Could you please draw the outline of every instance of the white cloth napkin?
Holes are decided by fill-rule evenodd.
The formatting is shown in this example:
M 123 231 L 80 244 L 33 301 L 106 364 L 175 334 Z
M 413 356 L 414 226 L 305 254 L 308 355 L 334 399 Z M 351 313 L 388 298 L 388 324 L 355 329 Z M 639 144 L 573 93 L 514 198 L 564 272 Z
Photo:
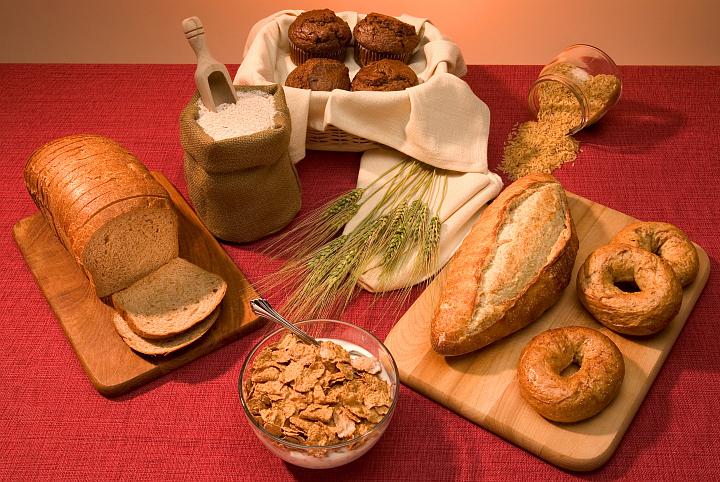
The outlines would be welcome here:
M 409 64 L 418 75 L 421 85 L 398 92 L 351 92 L 340 90 L 329 92 L 316 92 L 288 87 L 284 87 L 293 125 L 290 149 L 291 160 L 298 161 L 304 157 L 307 126 L 322 131 L 330 124 L 352 134 L 381 143 L 437 167 L 464 172 L 485 172 L 487 168 L 486 152 L 489 123 L 489 109 L 459 77 L 466 73 L 466 66 L 461 53 L 456 44 L 444 38 L 440 31 L 425 19 L 403 15 L 399 19 L 414 26 L 421 36 L 421 41 Z M 234 84 L 254 84 L 283 83 L 289 72 L 296 68 L 290 59 L 287 29 L 302 10 L 286 10 L 267 17 L 256 24 L 249 34 L 245 50 L 245 57 L 234 78 Z M 351 29 L 363 15 L 355 12 L 341 12 L 337 15 L 347 21 Z M 359 69 L 353 58 L 352 49 L 348 49 L 345 61 L 352 78 Z
M 284 87 L 292 124 L 290 156 L 294 163 L 305 157 L 306 134 L 308 126 L 321 131 L 330 124 L 346 132 L 380 143 L 390 148 L 374 149 L 363 154 L 358 179 L 358 187 L 365 187 L 392 166 L 404 161 L 409 156 L 436 167 L 457 172 L 448 176 L 448 193 L 440 211 L 443 222 L 439 251 L 439 267 L 445 264 L 457 249 L 484 205 L 496 196 L 502 188 L 501 179 L 487 169 L 487 145 L 490 117 L 489 109 L 459 77 L 466 74 L 466 66 L 459 48 L 426 19 L 402 15 L 398 19 L 415 27 L 422 38 L 408 65 L 417 73 L 421 85 L 397 92 L 351 92 L 340 90 L 321 92 Z M 303 10 L 284 10 L 260 20 L 251 30 L 246 43 L 244 58 L 234 78 L 236 85 L 260 85 L 283 82 L 295 66 L 290 59 L 287 31 L 289 26 Z M 422 279 L 410 279 L 408 271 L 400 270 L 391 282 L 383 285 L 385 290 L 414 285 Z M 371 292 L 379 289 L 376 269 L 366 273 L 359 282 Z M 369 201 L 344 229 L 350 232 L 374 205 Z M 352 29 L 364 15 L 353 12 L 338 12 L 338 16 L 344 19 Z M 359 69 L 353 58 L 352 49 L 348 49 L 345 61 L 352 78 Z M 435 273 L 425 273 L 422 278 L 426 278 Z
M 498 194 L 502 188 L 502 181 L 495 173 L 447 173 L 447 193 L 437 213 L 442 221 L 438 259 L 436 271 L 446 264 L 455 252 L 482 211 L 482 208 Z M 399 163 L 406 161 L 407 156 L 397 151 L 386 149 L 373 149 L 364 153 L 358 176 L 358 187 L 366 187 L 381 175 Z M 383 282 L 382 289 L 386 291 L 397 289 L 416 284 L 435 274 L 434 272 L 423 273 L 419 278 L 411 278 L 412 263 L 407 263 L 390 278 Z M 377 268 L 364 273 L 359 282 L 366 290 L 374 292 L 380 288 L 379 276 L 382 269 Z M 375 205 L 369 202 L 362 205 L 355 217 L 345 226 L 344 233 L 351 232 Z M 383 188 L 373 198 L 382 198 Z M 438 206 L 430 206 L 433 213 Z

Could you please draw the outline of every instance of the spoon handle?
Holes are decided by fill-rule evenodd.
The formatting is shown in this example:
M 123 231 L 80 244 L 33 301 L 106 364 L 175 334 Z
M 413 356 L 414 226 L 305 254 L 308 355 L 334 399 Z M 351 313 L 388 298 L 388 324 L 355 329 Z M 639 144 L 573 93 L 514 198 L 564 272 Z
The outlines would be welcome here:
M 228 72 L 226 66 L 215 59 L 211 54 L 206 42 L 203 24 L 198 17 L 189 17 L 182 21 L 182 25 L 185 36 L 197 57 L 197 67 L 195 73 L 195 80 L 197 88 L 203 103 L 210 111 L 216 112 L 219 105 L 224 104 L 233 104 L 237 102 L 237 96 Z
M 321 344 L 317 340 L 306 333 L 286 319 L 273 308 L 268 301 L 263 298 L 257 298 L 250 301 L 250 305 L 253 312 L 257 315 L 276 322 L 284 327 L 293 333 L 305 342 L 316 346 Z
M 186 38 L 194 51 L 198 59 L 205 58 L 207 57 L 210 61 L 214 61 L 209 51 L 206 46 L 204 34 L 205 34 L 203 25 L 201 21 L 198 17 L 189 17 L 182 21 L 182 25 Z

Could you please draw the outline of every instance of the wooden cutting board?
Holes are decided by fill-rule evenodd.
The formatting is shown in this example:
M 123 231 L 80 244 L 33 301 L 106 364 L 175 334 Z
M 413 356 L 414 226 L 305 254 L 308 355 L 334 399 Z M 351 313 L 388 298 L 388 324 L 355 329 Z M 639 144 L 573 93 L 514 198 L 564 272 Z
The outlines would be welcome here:
M 560 467 L 581 471 L 593 470 L 607 461 L 612 455 L 658 373 L 703 289 L 709 274 L 709 261 L 706 253 L 699 247 L 700 267 L 697 279 L 685 289 L 681 311 L 663 332 L 648 338 L 626 338 L 608 330 L 594 320 L 578 301 L 575 286 L 576 273 L 586 258 L 595 248 L 607 243 L 616 232 L 634 219 L 626 215 L 581 197 L 569 194 L 570 209 L 577 228 L 580 245 L 571 282 L 558 303 L 533 324 L 480 351 L 459 357 L 445 357 L 435 354 L 430 345 L 430 323 L 445 278 L 443 272 L 429 286 L 393 328 L 385 342 L 396 360 L 403 383 L 483 427 Z M 516 367 L 521 351 L 532 337 L 550 328 L 571 325 L 581 325 L 598 329 L 607 335 L 618 345 L 625 358 L 626 375 L 618 397 L 603 412 L 588 420 L 572 424 L 551 423 L 540 416 L 520 397 L 516 375 Z
M 88 280 L 39 213 L 19 221 L 13 228 L 15 240 L 40 288 L 58 319 L 79 360 L 95 388 L 104 396 L 119 396 L 231 342 L 258 323 L 258 318 L 250 311 L 249 300 L 257 296 L 255 291 L 231 259 L 168 180 L 161 173 L 153 172 L 153 176 L 167 189 L 179 215 L 179 232 L 180 256 L 207 270 L 220 275 L 228 284 L 227 292 L 222 302 L 219 317 L 210 330 L 200 340 L 177 352 L 164 357 L 145 357 L 131 350 L 115 331 L 112 321 L 113 309 L 98 298 Z

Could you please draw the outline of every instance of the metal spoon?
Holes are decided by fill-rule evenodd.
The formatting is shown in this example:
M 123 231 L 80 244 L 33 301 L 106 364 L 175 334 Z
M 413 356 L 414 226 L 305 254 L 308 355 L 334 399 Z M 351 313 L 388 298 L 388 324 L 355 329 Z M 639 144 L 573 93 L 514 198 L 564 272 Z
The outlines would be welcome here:
M 297 336 L 303 341 L 316 346 L 320 345 L 319 341 L 299 328 L 276 311 L 266 299 L 259 297 L 250 301 L 250 306 L 253 312 L 257 315 L 275 322 L 279 324 Z M 349 350 L 348 352 L 351 358 L 356 357 L 367 357 L 367 356 L 355 350 Z
M 276 322 L 297 336 L 305 342 L 319 347 L 320 342 L 308 334 L 286 319 L 272 307 L 270 303 L 264 298 L 260 297 L 250 301 L 250 305 L 253 312 L 257 315 Z

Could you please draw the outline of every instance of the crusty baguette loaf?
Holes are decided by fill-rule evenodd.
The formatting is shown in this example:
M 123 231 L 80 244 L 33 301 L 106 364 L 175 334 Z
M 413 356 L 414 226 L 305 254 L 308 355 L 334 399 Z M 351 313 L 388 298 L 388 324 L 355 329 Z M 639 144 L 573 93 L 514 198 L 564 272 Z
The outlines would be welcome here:
M 146 339 L 163 339 L 177 335 L 189 329 L 207 317 L 221 302 L 225 294 L 227 286 L 222 278 L 199 267 L 181 258 L 175 258 L 165 265 L 127 288 L 111 295 L 116 310 L 122 314 L 132 331 Z
M 522 178 L 506 188 L 484 211 L 448 265 L 446 280 L 431 326 L 431 343 L 435 351 L 444 355 L 459 355 L 479 349 L 520 329 L 539 318 L 542 313 L 556 302 L 569 282 L 578 247 L 578 241 L 564 190 L 552 176 L 544 174 L 532 174 Z
M 166 355 L 187 346 L 202 337 L 212 326 L 219 316 L 220 308 L 218 307 L 209 315 L 203 320 L 188 330 L 175 336 L 159 340 L 152 340 L 141 337 L 132 331 L 123 317 L 117 311 L 113 316 L 113 321 L 118 333 L 128 345 L 134 350 L 143 354 L 156 356 L 161 355 Z
M 137 159 L 113 140 L 98 135 L 74 135 L 51 141 L 34 152 L 28 161 L 24 173 L 26 186 L 35 203 L 60 240 L 84 270 L 96 289 L 98 296 L 103 297 L 123 289 L 178 256 L 177 218 L 167 192 Z

